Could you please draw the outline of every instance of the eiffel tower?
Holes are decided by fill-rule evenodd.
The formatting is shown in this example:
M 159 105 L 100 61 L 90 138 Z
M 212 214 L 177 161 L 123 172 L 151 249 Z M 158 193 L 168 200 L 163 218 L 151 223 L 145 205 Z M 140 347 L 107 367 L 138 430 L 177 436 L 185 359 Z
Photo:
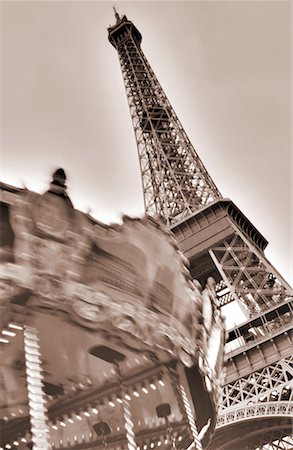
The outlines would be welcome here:
M 175 236 L 180 249 L 188 259 L 192 276 L 204 284 L 209 276 L 216 280 L 216 289 L 219 302 L 223 307 L 234 301 L 246 315 L 246 321 L 229 330 L 225 350 L 226 372 L 216 431 L 209 450 L 293 449 L 292 430 L 292 384 L 293 372 L 292 349 L 292 289 L 267 259 L 264 252 L 268 242 L 232 201 L 222 197 L 187 136 L 141 48 L 142 36 L 133 23 L 123 14 L 122 18 L 115 10 L 116 24 L 109 28 L 109 40 L 118 53 L 137 145 L 142 179 L 145 209 L 148 215 L 162 217 Z

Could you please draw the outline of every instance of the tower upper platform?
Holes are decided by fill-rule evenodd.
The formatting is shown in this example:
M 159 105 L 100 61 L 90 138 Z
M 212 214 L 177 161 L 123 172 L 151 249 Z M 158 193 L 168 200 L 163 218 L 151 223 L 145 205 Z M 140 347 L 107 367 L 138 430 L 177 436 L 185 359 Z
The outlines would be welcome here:
M 121 18 L 115 9 L 116 24 L 108 28 L 108 37 L 111 44 L 117 49 L 119 46 L 127 37 L 131 35 L 137 44 L 140 44 L 142 40 L 141 34 L 131 21 L 124 14 Z

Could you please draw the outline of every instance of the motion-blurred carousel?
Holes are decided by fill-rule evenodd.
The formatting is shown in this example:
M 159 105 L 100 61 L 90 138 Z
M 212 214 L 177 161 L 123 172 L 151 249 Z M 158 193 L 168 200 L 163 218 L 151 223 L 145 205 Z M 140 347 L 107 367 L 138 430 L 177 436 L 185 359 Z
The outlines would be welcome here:
M 41 195 L 26 189 L 19 189 L 3 184 L 1 191 L 1 329 L 0 333 L 1 359 L 1 446 L 7 450 L 26 449 L 42 450 L 55 449 L 100 449 L 131 450 L 204 448 L 212 435 L 215 424 L 222 370 L 224 337 L 223 324 L 211 279 L 203 291 L 199 284 L 190 278 L 185 258 L 178 250 L 172 234 L 159 223 L 150 218 L 136 219 L 124 217 L 122 225 L 107 226 L 74 209 L 66 191 L 66 176 L 61 168 L 54 173 L 48 192 Z

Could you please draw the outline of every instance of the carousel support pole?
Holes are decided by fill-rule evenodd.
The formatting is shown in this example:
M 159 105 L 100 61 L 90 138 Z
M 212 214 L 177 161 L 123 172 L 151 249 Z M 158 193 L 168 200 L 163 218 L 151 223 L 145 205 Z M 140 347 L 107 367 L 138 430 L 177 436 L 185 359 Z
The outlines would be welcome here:
M 168 419 L 168 417 L 164 417 L 167 431 L 167 439 L 168 441 L 171 445 L 171 449 L 177 450 L 176 449 L 175 437 L 173 435 L 173 430 L 171 425 Z
M 107 450 L 108 447 L 106 437 L 104 433 L 102 436 L 102 441 L 104 450 Z
M 51 450 L 51 446 L 48 440 L 48 436 L 46 431 L 48 418 L 47 417 L 47 413 L 46 402 L 44 398 L 43 385 L 42 365 L 40 357 L 40 348 L 38 334 L 37 330 L 32 327 L 24 326 L 24 348 L 26 371 L 26 378 L 28 394 L 29 413 L 30 415 L 31 430 L 33 446 L 33 450 Z
M 203 450 L 200 439 L 199 440 L 199 435 L 195 421 L 192 412 L 190 405 L 189 400 L 185 391 L 184 387 L 180 384 L 180 390 L 186 414 L 192 434 L 195 447 L 196 450 Z
M 98 436 L 101 436 L 102 440 L 102 443 L 104 450 L 107 450 L 108 446 L 107 440 L 106 438 L 110 433 L 111 435 L 111 430 L 107 422 L 100 422 L 96 424 L 93 427 Z
M 136 450 L 137 446 L 135 441 L 134 424 L 132 418 L 131 410 L 130 408 L 130 404 L 127 398 L 126 399 L 126 394 L 124 386 L 122 382 L 122 377 L 119 366 L 118 362 L 115 362 L 114 364 L 116 372 L 118 376 L 120 387 L 120 391 L 122 403 L 121 403 L 123 414 L 124 420 L 124 424 L 128 450 Z
M 176 440 L 174 434 L 173 436 L 173 431 L 172 426 L 169 421 L 167 416 L 165 419 L 165 421 L 167 429 L 167 438 L 169 443 L 170 441 L 171 445 L 171 449 L 176 450 Z
M 167 433 L 167 442 L 170 443 L 170 450 L 173 449 L 177 450 L 176 449 L 175 436 L 174 438 L 172 426 L 168 418 L 171 414 L 171 408 L 169 403 L 162 403 L 164 404 L 159 404 L 156 408 L 157 415 L 159 418 L 163 418 L 165 422 Z
M 196 424 L 188 398 L 184 388 L 180 383 L 176 368 L 176 364 L 174 363 L 168 366 L 168 370 L 172 386 L 178 402 L 180 410 L 183 416 L 187 419 L 192 437 L 193 438 L 194 450 L 203 450 Z

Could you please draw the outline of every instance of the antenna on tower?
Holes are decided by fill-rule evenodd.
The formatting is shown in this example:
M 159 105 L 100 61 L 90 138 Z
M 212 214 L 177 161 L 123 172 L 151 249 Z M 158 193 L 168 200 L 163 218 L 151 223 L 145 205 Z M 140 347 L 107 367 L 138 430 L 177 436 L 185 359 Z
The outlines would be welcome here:
M 121 19 L 117 11 L 115 6 L 113 6 L 113 8 L 115 16 L 117 22 L 121 20 Z

